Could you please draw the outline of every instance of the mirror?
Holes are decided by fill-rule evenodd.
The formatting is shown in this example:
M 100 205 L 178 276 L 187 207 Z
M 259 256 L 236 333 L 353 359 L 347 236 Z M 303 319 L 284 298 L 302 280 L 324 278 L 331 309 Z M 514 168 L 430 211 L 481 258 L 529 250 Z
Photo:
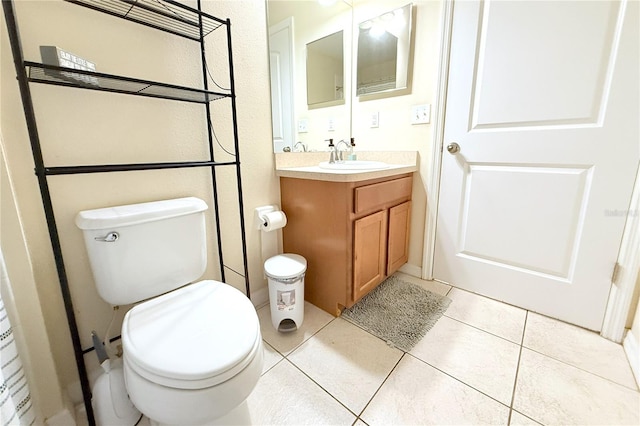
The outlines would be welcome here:
M 358 28 L 357 61 L 357 77 L 356 92 L 357 96 L 408 88 L 408 72 L 410 68 L 411 14 L 412 4 L 402 7 L 359 23 Z
M 352 68 L 351 63 L 353 40 L 353 21 L 351 5 L 343 0 L 324 5 L 317 1 L 267 0 L 267 23 L 269 30 L 269 49 L 271 73 L 271 85 L 274 152 L 279 153 L 285 150 L 297 151 L 303 149 L 326 150 L 325 139 L 348 140 L 351 135 Z
M 307 44 L 306 49 L 306 65 L 307 105 L 317 107 L 329 102 L 326 106 L 344 103 L 344 63 L 343 30 L 314 41 Z

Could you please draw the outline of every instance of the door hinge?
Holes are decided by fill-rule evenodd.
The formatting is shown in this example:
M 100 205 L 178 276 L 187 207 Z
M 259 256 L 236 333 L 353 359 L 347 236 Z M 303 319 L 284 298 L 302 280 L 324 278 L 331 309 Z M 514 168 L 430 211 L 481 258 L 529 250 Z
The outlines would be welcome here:
M 617 262 L 616 262 L 613 268 L 611 279 L 611 281 L 613 284 L 617 284 L 617 281 L 619 277 L 622 268 L 621 265 Z

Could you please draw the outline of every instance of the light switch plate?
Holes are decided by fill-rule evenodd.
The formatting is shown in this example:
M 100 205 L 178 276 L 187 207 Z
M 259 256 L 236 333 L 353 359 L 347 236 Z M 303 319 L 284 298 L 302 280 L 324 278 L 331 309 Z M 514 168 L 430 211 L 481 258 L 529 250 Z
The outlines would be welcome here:
M 373 128 L 378 128 L 379 126 L 379 112 L 372 112 L 370 116 L 370 127 Z
M 302 119 L 298 120 L 298 133 L 307 133 L 308 131 L 308 121 L 305 117 L 305 119 Z
M 332 117 L 328 119 L 327 124 L 327 130 L 330 131 L 335 131 L 335 121 L 333 117 Z
M 426 124 L 430 122 L 431 104 L 426 104 L 422 105 L 412 106 L 411 117 L 411 124 Z

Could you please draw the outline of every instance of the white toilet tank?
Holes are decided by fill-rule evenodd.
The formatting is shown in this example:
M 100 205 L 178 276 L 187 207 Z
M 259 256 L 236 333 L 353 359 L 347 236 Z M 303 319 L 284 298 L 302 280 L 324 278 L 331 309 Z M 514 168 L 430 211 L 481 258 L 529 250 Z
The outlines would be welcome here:
M 82 230 L 97 290 L 103 299 L 114 306 L 133 303 L 165 293 L 191 282 L 202 276 L 205 270 L 207 261 L 205 220 L 204 215 L 207 205 L 203 200 L 192 197 L 81 211 L 76 216 L 76 225 Z

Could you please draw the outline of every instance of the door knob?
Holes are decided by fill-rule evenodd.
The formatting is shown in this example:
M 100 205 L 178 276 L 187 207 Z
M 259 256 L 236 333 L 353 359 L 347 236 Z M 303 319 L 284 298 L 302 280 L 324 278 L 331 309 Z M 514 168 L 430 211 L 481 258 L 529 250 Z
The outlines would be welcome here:
M 459 152 L 460 151 L 460 147 L 457 143 L 453 142 L 447 145 L 447 151 L 452 154 L 455 154 Z

